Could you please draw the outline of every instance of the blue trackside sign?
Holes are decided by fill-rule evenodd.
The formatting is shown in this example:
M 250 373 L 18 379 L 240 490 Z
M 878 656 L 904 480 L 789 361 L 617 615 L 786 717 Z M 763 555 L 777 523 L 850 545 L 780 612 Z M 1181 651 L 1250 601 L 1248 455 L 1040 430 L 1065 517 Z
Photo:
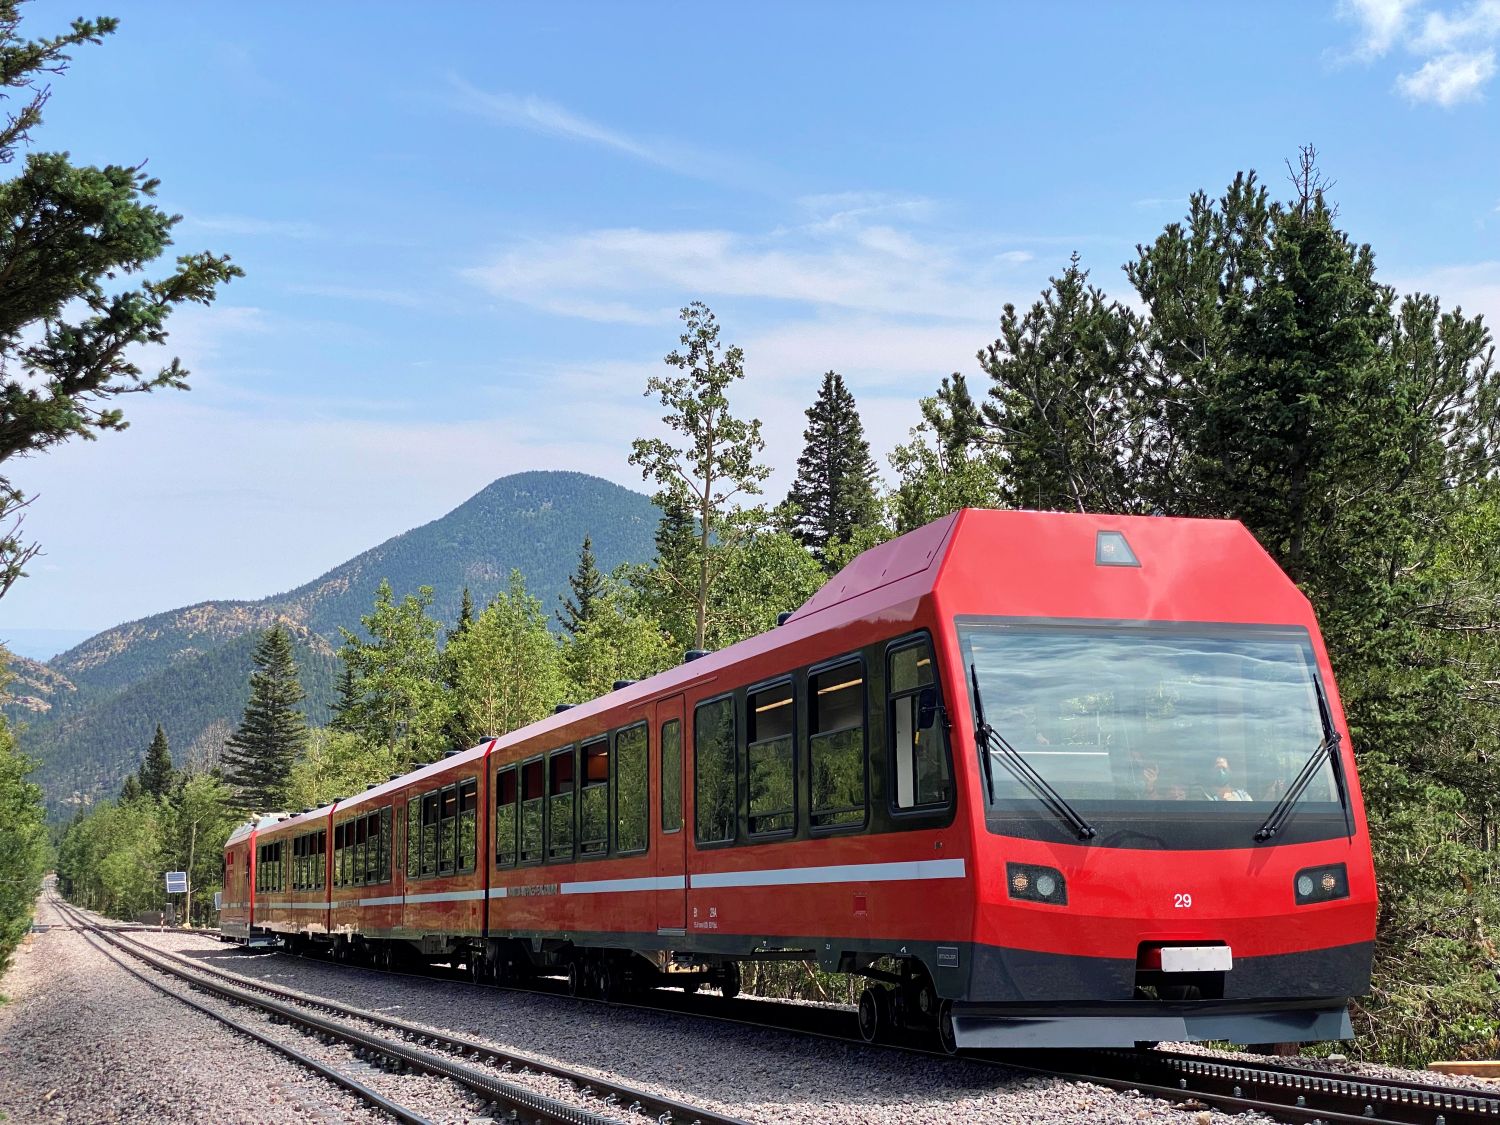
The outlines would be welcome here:
M 186 893 L 188 889 L 187 873 L 180 871 L 167 872 L 165 876 L 166 886 L 166 893 L 172 894 L 181 893 Z

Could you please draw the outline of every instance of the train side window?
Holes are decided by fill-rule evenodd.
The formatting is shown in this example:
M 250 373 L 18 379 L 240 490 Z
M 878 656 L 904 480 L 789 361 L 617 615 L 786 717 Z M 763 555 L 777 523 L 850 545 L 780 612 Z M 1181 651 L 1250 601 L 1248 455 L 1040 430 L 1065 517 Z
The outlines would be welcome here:
M 571 861 L 574 853 L 574 813 L 575 757 L 572 747 L 552 754 L 548 761 L 548 824 L 548 860 Z
M 353 866 L 353 879 L 358 886 L 368 882 L 369 860 L 369 817 L 361 816 L 355 822 L 355 850 Z
M 813 828 L 851 827 L 866 822 L 865 685 L 862 666 L 856 661 L 830 668 L 809 676 L 810 817 Z
M 458 792 L 456 786 L 449 786 L 441 791 L 438 871 L 443 874 L 452 874 L 455 868 L 458 815 Z
M 365 862 L 363 872 L 365 884 L 378 882 L 381 843 L 380 836 L 380 823 L 378 813 L 372 812 L 365 817 L 366 827 L 366 841 Z
M 674 719 L 662 725 L 660 732 L 661 810 L 661 829 L 664 834 L 675 833 L 682 828 L 682 763 L 681 722 Z
M 301 849 L 306 837 L 298 836 L 293 839 L 293 890 L 301 889 L 302 876 Z
M 615 740 L 615 784 L 616 790 L 615 835 L 616 854 L 633 854 L 647 851 L 649 831 L 648 730 L 645 722 L 617 733 Z
M 734 839 L 737 815 L 736 738 L 733 698 L 727 697 L 700 705 L 695 709 L 694 725 L 695 836 L 698 843 L 724 842 Z
M 420 797 L 414 794 L 409 796 L 406 808 L 407 821 L 406 873 L 408 878 L 418 877 L 420 873 L 421 833 Z
M 752 837 L 791 832 L 796 827 L 795 773 L 793 727 L 794 707 L 793 686 L 789 681 L 747 695 L 747 756 L 749 831 Z
M 459 787 L 459 814 L 456 868 L 459 873 L 474 872 L 477 862 L 477 815 L 478 795 L 477 778 L 471 778 L 461 780 Z
M 320 889 L 325 887 L 327 879 L 327 829 L 320 829 L 317 836 L 315 859 L 314 887 Z
M 422 823 L 422 856 L 421 871 L 424 876 L 435 874 L 438 869 L 439 843 L 439 825 L 441 805 L 441 791 L 432 791 L 422 796 L 421 801 Z
M 391 806 L 384 806 L 379 812 L 379 838 L 380 842 L 379 861 L 377 871 L 378 881 L 384 883 L 389 882 L 391 878 L 391 858 L 393 839 L 393 819 Z
M 608 834 L 610 765 L 608 739 L 601 739 L 582 746 L 582 769 L 579 817 L 580 822 L 578 848 L 580 856 L 602 855 L 608 851 Z
M 336 824 L 333 831 L 334 881 L 334 887 L 341 887 L 345 884 L 342 864 L 344 851 L 343 850 L 344 828 L 343 824 Z
M 521 802 L 519 854 L 521 862 L 537 862 L 543 859 L 544 844 L 543 835 L 543 811 L 545 800 L 545 766 L 540 758 L 522 765 L 521 770 Z
M 495 861 L 497 867 L 512 867 L 517 862 L 518 795 L 518 770 L 512 765 L 498 772 L 495 782 Z
M 923 638 L 890 651 L 888 657 L 889 724 L 894 781 L 893 804 L 898 811 L 945 806 L 951 800 L 952 785 L 945 739 L 939 725 L 923 713 L 924 698 L 931 703 L 937 702 L 937 686 L 930 643 Z M 921 726 L 925 716 L 929 726 Z

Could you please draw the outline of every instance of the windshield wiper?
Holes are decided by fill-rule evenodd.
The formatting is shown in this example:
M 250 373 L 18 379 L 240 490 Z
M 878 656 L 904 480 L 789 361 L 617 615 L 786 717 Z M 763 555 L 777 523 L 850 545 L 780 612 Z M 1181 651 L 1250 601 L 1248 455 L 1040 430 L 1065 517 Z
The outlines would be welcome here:
M 1325 759 L 1330 762 L 1341 807 L 1347 808 L 1340 757 L 1337 751 L 1343 737 L 1334 727 L 1321 684 L 1315 677 L 1314 682 L 1324 733 L 1323 739 L 1314 750 L 1296 777 L 1255 834 L 1256 841 L 1270 840 L 1281 830 L 1295 805 L 1317 774 Z
M 1083 841 L 1096 836 L 1096 831 L 1043 776 L 1036 771 L 1025 758 L 985 721 L 976 666 L 971 663 L 971 675 L 974 697 L 976 724 L 976 737 L 983 749 L 987 796 L 992 804 L 994 800 L 992 759 L 997 758 L 1028 788 L 1040 799 L 1043 804 Z

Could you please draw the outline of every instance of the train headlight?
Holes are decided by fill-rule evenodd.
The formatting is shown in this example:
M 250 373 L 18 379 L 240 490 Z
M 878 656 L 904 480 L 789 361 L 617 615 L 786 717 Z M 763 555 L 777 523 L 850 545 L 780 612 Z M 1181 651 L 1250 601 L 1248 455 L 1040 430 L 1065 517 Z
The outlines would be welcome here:
M 1342 864 L 1337 864 L 1305 869 L 1297 873 L 1294 880 L 1295 899 L 1298 905 L 1309 904 L 1347 898 L 1350 894 L 1346 867 Z
M 1058 870 L 1040 865 L 1009 863 L 1007 867 L 1007 883 L 1011 898 L 1054 905 L 1067 905 L 1066 883 L 1064 877 Z

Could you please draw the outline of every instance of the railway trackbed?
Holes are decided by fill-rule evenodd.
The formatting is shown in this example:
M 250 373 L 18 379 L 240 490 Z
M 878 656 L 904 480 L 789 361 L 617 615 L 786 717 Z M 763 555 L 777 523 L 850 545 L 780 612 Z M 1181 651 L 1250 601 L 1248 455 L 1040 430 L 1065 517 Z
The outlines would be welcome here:
M 646 1119 L 665 1125 L 748 1125 L 744 1121 L 560 1066 L 288 989 L 255 982 L 191 962 L 175 954 L 151 948 L 110 927 L 94 923 L 58 899 L 54 905 L 83 936 L 124 969 L 145 982 L 305 1066 L 402 1122 L 427 1123 L 426 1115 L 387 1097 L 362 1081 L 166 986 L 158 976 L 142 972 L 122 959 L 125 955 L 198 991 L 263 1013 L 276 1023 L 285 1024 L 328 1043 L 343 1043 L 363 1061 L 397 1073 L 422 1073 L 451 1081 L 489 1105 L 498 1117 L 532 1125 L 616 1125 Z M 592 1108 L 554 1098 L 513 1080 L 542 1074 L 569 1084 Z M 363 1030 L 357 1023 L 376 1028 L 384 1034 Z
M 1270 1061 L 1263 1064 L 1162 1050 L 1076 1050 L 963 1055 L 967 1060 L 1040 1077 L 1095 1084 L 1231 1114 L 1257 1112 L 1279 1121 L 1403 1125 L 1500 1125 L 1500 1093 L 1403 1079 L 1366 1079 Z M 782 1031 L 863 1045 L 851 1011 L 840 1008 L 787 1004 L 744 998 L 732 1000 L 665 991 L 617 1003 L 579 996 L 576 1002 L 670 1014 Z M 497 1065 L 558 1074 L 549 1064 L 374 1013 L 357 1012 L 357 1017 L 442 1051 L 496 1058 Z M 356 1011 L 325 999 L 192 963 L 179 955 L 152 948 L 149 956 L 192 964 L 194 972 L 213 975 L 232 987 L 335 1013 Z M 616 1093 L 616 1104 L 630 1105 L 638 1099 L 642 1111 L 675 1123 L 691 1121 L 690 1108 L 621 1087 L 576 1075 L 573 1080 Z M 432 979 L 474 987 L 499 988 L 493 984 L 475 985 L 459 972 L 419 973 L 363 968 L 365 972 Z M 942 1053 L 918 1042 L 897 1040 L 870 1046 L 936 1056 Z M 569 1001 L 562 988 L 542 982 L 521 989 Z M 700 1112 L 704 1125 L 731 1119 Z

